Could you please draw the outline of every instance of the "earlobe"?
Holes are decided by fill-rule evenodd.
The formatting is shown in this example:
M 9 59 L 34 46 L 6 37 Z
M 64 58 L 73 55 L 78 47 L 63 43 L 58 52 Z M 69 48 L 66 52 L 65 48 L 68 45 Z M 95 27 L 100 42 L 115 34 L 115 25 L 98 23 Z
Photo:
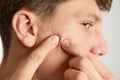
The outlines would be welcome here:
M 12 20 L 12 26 L 16 34 L 18 39 L 22 42 L 24 46 L 29 47 L 33 47 L 35 45 L 37 36 L 37 21 L 35 20 L 37 20 L 35 15 L 33 14 L 31 13 L 33 12 L 29 12 L 25 10 L 19 10 L 14 16 Z

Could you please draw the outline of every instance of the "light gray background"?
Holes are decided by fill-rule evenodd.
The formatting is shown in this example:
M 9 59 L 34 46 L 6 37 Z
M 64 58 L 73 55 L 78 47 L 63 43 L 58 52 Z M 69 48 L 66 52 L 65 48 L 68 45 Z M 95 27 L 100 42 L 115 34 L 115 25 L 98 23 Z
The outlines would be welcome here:
M 108 43 L 109 51 L 107 55 L 101 58 L 101 62 L 102 60 L 106 65 L 113 73 L 116 77 L 116 80 L 120 80 L 120 0 L 113 0 L 113 5 L 110 13 L 105 13 L 103 19 L 104 20 L 103 23 L 103 32 L 107 42 Z
M 108 44 L 109 50 L 108 54 L 105 56 L 100 58 L 101 61 L 112 71 L 116 78 L 116 80 L 120 80 L 120 0 L 114 0 L 113 3 L 113 5 L 110 13 L 104 13 L 103 18 L 103 33 L 105 37 Z M 2 58 L 2 45 L 0 40 L 0 62 Z

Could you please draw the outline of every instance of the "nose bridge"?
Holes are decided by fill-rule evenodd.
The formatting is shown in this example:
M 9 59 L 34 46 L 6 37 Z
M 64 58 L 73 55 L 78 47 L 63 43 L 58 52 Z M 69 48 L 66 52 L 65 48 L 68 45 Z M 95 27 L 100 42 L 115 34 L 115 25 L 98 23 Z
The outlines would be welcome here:
M 103 49 L 107 49 L 107 45 L 104 37 L 100 32 L 98 39 L 99 39 L 99 48 Z M 106 52 L 105 51 L 105 53 L 106 53 Z
M 98 30 L 95 34 L 95 37 L 93 41 L 93 45 L 90 51 L 94 54 L 100 56 L 101 55 L 105 55 L 103 54 L 107 53 L 107 49 L 108 51 L 107 47 L 106 42 L 102 34 L 102 32 L 98 32 Z

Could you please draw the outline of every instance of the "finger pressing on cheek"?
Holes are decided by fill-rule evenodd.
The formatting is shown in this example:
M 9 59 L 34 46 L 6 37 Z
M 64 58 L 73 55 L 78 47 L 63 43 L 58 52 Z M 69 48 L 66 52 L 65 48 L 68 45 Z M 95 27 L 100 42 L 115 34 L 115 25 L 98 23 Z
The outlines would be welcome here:
M 85 73 L 81 71 L 70 68 L 68 69 L 64 72 L 64 74 L 65 80 L 89 80 L 89 79 Z

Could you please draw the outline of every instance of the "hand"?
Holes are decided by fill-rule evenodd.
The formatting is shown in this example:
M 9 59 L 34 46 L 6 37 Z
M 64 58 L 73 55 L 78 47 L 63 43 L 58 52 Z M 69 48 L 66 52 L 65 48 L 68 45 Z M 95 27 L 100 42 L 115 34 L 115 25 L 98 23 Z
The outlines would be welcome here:
M 32 78 L 35 72 L 40 65 L 48 54 L 58 45 L 59 41 L 59 37 L 54 35 L 55 36 L 52 36 L 44 41 L 45 42 L 41 43 L 42 44 L 29 55 L 27 60 L 24 65 L 20 66 L 14 75 L 9 79 L 7 80 L 32 80 Z
M 73 57 L 74 58 L 70 59 L 69 64 L 69 69 L 66 70 L 64 74 L 65 78 L 65 80 L 115 80 L 111 72 L 95 57 L 97 56 L 92 55 L 90 52 L 80 48 L 81 47 L 75 44 L 72 44 L 70 41 L 66 40 L 62 42 L 62 47 L 64 50 L 65 51 L 69 54 L 73 56 Z

